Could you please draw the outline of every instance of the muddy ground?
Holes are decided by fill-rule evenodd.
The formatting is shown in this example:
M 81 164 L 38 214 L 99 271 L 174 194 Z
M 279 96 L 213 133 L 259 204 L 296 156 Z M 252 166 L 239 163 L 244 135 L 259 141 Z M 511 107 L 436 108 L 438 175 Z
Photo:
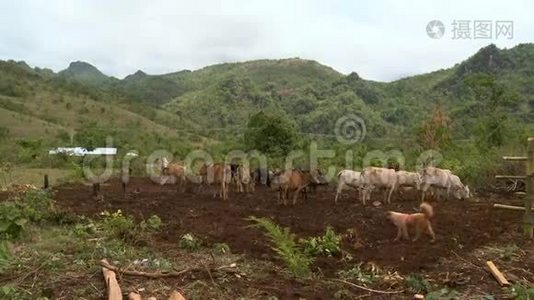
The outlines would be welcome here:
M 514 244 L 532 254 L 533 243 L 522 239 L 520 222 L 522 214 L 518 211 L 498 210 L 491 207 L 494 202 L 511 204 L 510 200 L 492 197 L 478 197 L 470 201 L 432 201 L 435 213 L 432 223 L 437 236 L 436 242 L 431 244 L 427 236 L 416 242 L 392 242 L 397 230 L 385 217 L 386 211 L 414 212 L 419 203 L 416 196 L 407 194 L 395 197 L 390 205 L 374 206 L 370 204 L 363 206 L 356 198 L 355 192 L 346 191 L 338 204 L 334 204 L 335 187 L 329 186 L 319 187 L 316 192 L 310 194 L 306 202 L 301 199 L 297 205 L 285 207 L 276 203 L 276 194 L 265 186 L 257 187 L 255 194 L 239 194 L 232 191 L 227 202 L 213 197 L 211 190 L 178 192 L 175 186 L 160 186 L 140 177 L 131 181 L 128 194 L 124 197 L 119 182 L 112 182 L 102 187 L 104 202 L 97 202 L 93 199 L 90 186 L 78 185 L 64 185 L 56 189 L 55 197 L 58 206 L 74 213 L 94 217 L 104 210 L 120 210 L 139 219 L 156 214 L 162 219 L 165 225 L 158 235 L 156 246 L 163 252 L 176 246 L 180 237 L 187 232 L 202 238 L 207 244 L 224 243 L 229 245 L 233 253 L 240 253 L 253 259 L 272 261 L 281 266 L 263 233 L 259 229 L 248 227 L 252 224 L 245 219 L 250 216 L 271 217 L 279 224 L 290 229 L 300 237 L 323 235 L 326 225 L 332 225 L 337 233 L 344 234 L 343 249 L 354 259 L 322 258 L 315 262 L 313 269 L 326 277 L 335 277 L 339 270 L 347 269 L 357 263 L 371 263 L 385 270 L 397 271 L 402 275 L 413 273 L 423 273 L 436 283 L 447 284 L 453 283 L 453 288 L 498 295 L 502 290 L 489 274 L 484 270 L 485 266 L 476 253 L 485 246 Z M 265 292 L 283 298 L 332 299 L 332 291 L 327 288 L 311 291 L 291 280 L 283 280 L 274 271 L 271 280 L 248 283 L 259 288 L 267 281 L 275 287 Z M 529 260 L 509 263 L 508 268 L 523 269 L 522 273 L 515 273 L 520 278 L 528 278 L 534 270 L 534 260 L 531 255 Z M 382 199 L 381 193 L 373 194 L 373 200 Z M 244 287 L 236 287 L 239 291 Z

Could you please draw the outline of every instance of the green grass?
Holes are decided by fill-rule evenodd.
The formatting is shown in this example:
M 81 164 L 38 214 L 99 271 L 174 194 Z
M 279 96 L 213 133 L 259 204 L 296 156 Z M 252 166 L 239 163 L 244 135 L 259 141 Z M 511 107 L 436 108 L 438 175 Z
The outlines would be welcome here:
M 61 183 L 65 182 L 72 178 L 74 174 L 72 170 L 66 169 L 55 169 L 33 168 L 25 168 L 15 167 L 12 172 L 8 173 L 0 171 L 0 190 L 11 184 L 31 184 L 37 187 L 42 187 L 44 183 L 44 175 L 48 174 L 49 178 L 49 182 L 51 186 Z

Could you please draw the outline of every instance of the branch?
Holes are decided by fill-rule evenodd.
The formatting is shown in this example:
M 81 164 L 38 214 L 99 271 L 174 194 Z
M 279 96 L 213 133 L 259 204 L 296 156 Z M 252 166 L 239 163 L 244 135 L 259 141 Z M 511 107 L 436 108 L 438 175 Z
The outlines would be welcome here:
M 200 271 L 206 271 L 207 268 L 190 268 L 186 269 L 176 272 L 166 272 L 168 273 L 152 272 L 154 273 L 131 270 L 122 270 L 117 267 L 112 265 L 105 260 L 102 260 L 98 263 L 102 266 L 110 270 L 121 274 L 135 276 L 141 276 L 149 278 L 153 278 L 176 277 L 180 276 L 186 273 Z M 221 266 L 216 268 L 208 269 L 208 271 L 222 271 L 234 274 L 239 273 L 236 269 L 236 264 L 232 264 L 228 266 Z
M 396 294 L 404 292 L 403 290 L 397 291 L 386 291 L 371 289 L 363 286 L 357 285 L 351 282 L 339 279 L 334 279 L 332 280 L 337 281 L 351 286 L 359 289 L 374 293 L 383 294 Z

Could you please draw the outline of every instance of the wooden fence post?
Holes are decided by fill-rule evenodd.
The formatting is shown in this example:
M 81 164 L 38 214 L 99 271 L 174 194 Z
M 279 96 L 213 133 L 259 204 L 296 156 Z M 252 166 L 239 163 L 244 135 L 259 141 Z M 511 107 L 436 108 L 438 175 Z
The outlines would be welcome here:
M 534 199 L 534 137 L 529 137 L 528 140 L 527 150 L 526 173 L 526 180 L 525 182 L 526 186 L 525 209 L 524 219 L 523 222 L 524 234 L 530 237 L 530 238 L 534 238 L 534 215 L 532 209 L 532 203 Z
M 49 181 L 48 174 L 45 174 L 44 177 L 44 183 L 43 187 L 44 189 L 48 189 L 49 187 Z

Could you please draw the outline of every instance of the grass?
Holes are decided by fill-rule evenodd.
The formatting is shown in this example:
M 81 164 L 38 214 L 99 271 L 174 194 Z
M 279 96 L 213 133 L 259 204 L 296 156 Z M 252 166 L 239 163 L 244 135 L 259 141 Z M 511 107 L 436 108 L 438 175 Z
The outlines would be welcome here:
M 72 170 L 66 169 L 38 168 L 27 168 L 15 167 L 12 172 L 8 173 L 0 171 L 0 190 L 11 184 L 31 184 L 37 187 L 43 187 L 43 179 L 45 174 L 48 174 L 49 180 L 50 185 L 55 185 L 69 180 L 74 175 Z

